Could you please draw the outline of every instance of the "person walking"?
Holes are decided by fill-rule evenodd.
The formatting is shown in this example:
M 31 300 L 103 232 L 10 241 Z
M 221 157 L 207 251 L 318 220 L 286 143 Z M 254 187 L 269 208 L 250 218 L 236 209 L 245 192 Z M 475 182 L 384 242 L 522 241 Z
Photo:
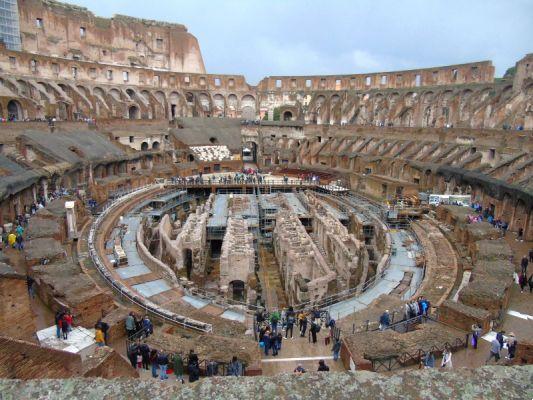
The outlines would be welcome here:
M 310 331 L 313 343 L 317 343 L 317 334 L 320 330 L 320 326 L 314 321 L 312 321 L 311 324 Z
M 505 358 L 510 360 L 514 359 L 516 352 L 517 341 L 515 337 L 514 333 L 510 332 L 508 336 L 507 341 L 508 354 Z
M 287 340 L 290 330 L 290 339 L 293 339 L 293 329 L 295 321 L 294 313 L 291 313 L 290 310 L 287 314 L 287 319 L 286 326 L 285 337 Z
M 104 336 L 104 341 L 107 346 L 108 344 L 108 337 L 109 325 L 101 319 L 99 319 L 97 323 L 100 327 Z
M 68 319 L 66 313 L 64 313 L 61 319 L 61 330 L 63 339 L 66 340 L 68 339 L 69 327 L 68 323 Z
M 478 343 L 479 338 L 482 332 L 482 328 L 476 323 L 472 325 L 472 345 L 474 349 L 477 349 Z
M 160 380 L 164 380 L 168 379 L 167 370 L 167 369 L 169 362 L 168 357 L 164 352 L 160 352 L 158 357 L 157 360 L 160 370 Z
M 158 371 L 158 354 L 156 349 L 152 349 L 150 355 L 150 359 L 152 375 L 153 378 L 157 378 L 158 376 L 157 369 Z
M 148 316 L 149 315 L 145 315 L 142 321 L 142 325 L 145 332 L 146 332 L 146 336 L 148 336 L 151 334 L 153 334 L 153 325 Z
M 135 334 L 136 328 L 135 323 L 135 319 L 133 315 L 133 312 L 130 312 L 126 318 L 125 322 L 125 326 L 127 334 L 127 337 L 130 338 Z
M 300 335 L 301 337 L 305 337 L 305 335 L 307 328 L 307 323 L 308 323 L 307 319 L 307 315 L 305 313 L 301 313 L 299 317 L 300 325 Z
M 317 371 L 320 372 L 328 372 L 330 370 L 328 366 L 326 365 L 324 360 L 319 360 L 319 365 Z
M 227 376 L 242 376 L 243 372 L 242 365 L 235 355 L 234 357 L 233 355 L 232 360 L 228 366 Z
M 521 268 L 521 273 L 523 274 L 527 274 L 527 269 L 529 261 L 527 255 L 524 255 L 522 259 L 521 260 L 521 264 L 520 262 Z
M 452 354 L 451 349 L 447 346 L 446 346 L 444 352 L 443 350 L 443 355 L 441 364 L 441 368 L 446 369 L 452 369 L 453 368 L 452 359 Z
M 519 279 L 519 283 L 521 291 L 522 294 L 524 292 L 524 288 L 528 285 L 528 280 L 526 274 L 522 272 L 520 275 Z
M 434 352 L 429 351 L 427 352 L 426 353 L 423 362 L 423 364 L 424 368 L 428 369 L 429 368 L 434 368 L 435 364 L 435 357 L 433 353 Z
M 485 363 L 488 363 L 493 357 L 497 363 L 500 359 L 500 352 L 502 347 L 498 339 L 494 338 L 491 342 L 491 346 L 489 356 Z
M 28 295 L 29 293 L 30 298 L 34 299 L 35 297 L 35 291 L 34 287 L 35 281 L 31 276 L 27 275 L 26 277 L 26 281 L 28 290 Z
M 174 354 L 172 359 L 173 363 L 173 367 L 174 373 L 177 379 L 183 384 L 185 383 L 184 378 L 183 380 L 184 368 L 184 364 L 181 355 L 176 353 L 177 354 Z
M 379 329 L 382 331 L 386 330 L 389 327 L 390 323 L 390 317 L 389 310 L 385 310 L 385 312 L 380 316 L 379 323 Z
M 262 340 L 264 344 L 264 348 L 265 356 L 268 356 L 268 353 L 271 346 L 271 340 L 270 331 L 267 330 L 264 334 L 262 338 Z
M 147 343 L 143 342 L 139 347 L 142 357 L 142 364 L 143 368 L 147 370 L 149 369 L 150 359 L 150 349 Z M 106 344 L 107 345 L 105 333 L 102 328 L 102 332 L 104 333 L 104 340 Z
M 333 360 L 336 361 L 339 359 L 339 355 L 341 348 L 341 344 L 340 339 L 336 338 L 335 342 L 332 347 L 333 356 Z
M 278 311 L 273 311 L 270 317 L 271 326 L 272 330 L 273 333 L 277 333 L 277 330 L 278 324 L 280 320 L 280 315 Z
M 96 344 L 98 347 L 102 347 L 105 346 L 104 336 L 100 326 L 97 325 L 97 327 L 95 331 L 95 340 Z M 141 365 L 142 363 L 142 356 L 139 350 L 138 353 L 136 357 L 137 363 L 138 365 L 139 363 L 139 354 L 141 357 Z
M 62 311 L 58 311 L 55 315 L 56 333 L 57 338 L 60 339 L 61 337 L 62 321 L 64 312 Z
M 531 274 L 531 276 L 529 278 L 528 282 L 530 290 L 530 293 L 533 293 L 533 274 Z

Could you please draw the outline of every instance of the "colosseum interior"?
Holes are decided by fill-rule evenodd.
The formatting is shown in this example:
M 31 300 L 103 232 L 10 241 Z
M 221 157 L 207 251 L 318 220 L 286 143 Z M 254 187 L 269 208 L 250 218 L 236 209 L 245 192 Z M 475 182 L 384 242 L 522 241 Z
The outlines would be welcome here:
M 0 256 L 0 391 L 22 399 L 39 389 L 39 379 L 51 378 L 49 393 L 95 398 L 78 378 L 90 379 L 109 394 L 113 384 L 94 379 L 122 378 L 122 395 L 186 396 L 174 372 L 168 382 L 150 383 L 150 369 L 138 368 L 138 353 L 147 365 L 146 346 L 174 360 L 180 354 L 186 376 L 200 375 L 199 383 L 186 385 L 196 394 L 205 393 L 210 379 L 225 393 L 246 398 L 263 389 L 274 398 L 287 398 L 288 391 L 301 391 L 302 397 L 321 390 L 311 376 L 302 378 L 308 393 L 289 374 L 298 364 L 313 372 L 320 358 L 328 364 L 332 375 L 323 379 L 329 389 L 344 387 L 353 395 L 388 398 L 394 390 L 393 377 L 403 377 L 406 398 L 417 398 L 421 377 L 440 381 L 459 398 L 473 390 L 473 398 L 532 398 L 533 309 L 518 285 L 522 256 L 533 260 L 533 53 L 518 60 L 512 73 L 497 79 L 491 60 L 402 71 L 320 76 L 267 76 L 254 87 L 243 76 L 206 73 L 199 43 L 184 25 L 118 15 L 104 19 L 81 7 L 49 0 L 19 0 L 14 2 L 21 41 L 0 43 L 0 224 L 4 242 Z M 445 349 L 453 351 L 455 368 L 466 368 L 464 372 L 411 371 L 426 363 L 430 352 L 439 367 Z M 496 332 L 502 332 L 505 345 L 497 367 L 483 367 Z M 281 335 L 279 356 L 265 354 L 265 322 Z M 57 316 L 68 311 L 73 317 L 68 339 L 56 337 Z M 232 373 L 236 356 L 240 373 L 254 378 L 211 378 Z M 106 330 L 105 347 L 96 344 L 99 329 Z M 141 318 L 131 331 L 129 314 Z M 332 357 L 332 346 L 338 344 L 339 359 Z M 514 339 L 514 357 L 505 358 Z M 473 324 L 480 328 L 474 347 Z M 191 348 L 199 356 L 196 365 L 190 355 Z M 489 379 L 495 386 L 478 389 Z M 146 314 L 152 329 L 141 320 Z

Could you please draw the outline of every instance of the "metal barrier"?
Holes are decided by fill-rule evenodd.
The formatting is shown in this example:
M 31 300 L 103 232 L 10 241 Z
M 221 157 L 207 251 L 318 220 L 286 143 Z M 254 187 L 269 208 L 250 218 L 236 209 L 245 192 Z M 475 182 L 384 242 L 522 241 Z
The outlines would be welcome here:
M 144 298 L 138 295 L 121 283 L 114 280 L 102 260 L 95 247 L 95 241 L 96 233 L 99 229 L 101 224 L 111 209 L 121 204 L 137 195 L 144 193 L 151 189 L 162 187 L 159 185 L 148 185 L 136 190 L 133 190 L 122 196 L 112 203 L 105 206 L 102 212 L 92 224 L 88 237 L 88 241 L 89 253 L 92 260 L 100 274 L 109 285 L 123 297 L 127 299 L 132 303 L 143 309 L 145 313 L 149 314 L 173 324 L 179 325 L 183 327 L 203 332 L 212 332 L 212 325 L 198 321 L 176 314 L 164 309 Z

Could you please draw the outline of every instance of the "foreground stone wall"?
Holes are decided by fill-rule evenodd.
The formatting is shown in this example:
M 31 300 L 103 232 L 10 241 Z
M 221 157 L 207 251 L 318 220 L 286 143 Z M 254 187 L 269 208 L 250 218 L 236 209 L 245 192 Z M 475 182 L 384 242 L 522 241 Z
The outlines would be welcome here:
M 385 400 L 435 399 L 528 399 L 533 397 L 533 367 L 492 367 L 444 372 L 437 369 L 416 370 L 408 371 L 388 377 L 371 372 L 361 371 L 354 374 L 348 373 L 307 373 L 301 376 L 281 375 L 274 377 L 235 378 L 230 377 L 203 379 L 191 385 L 182 385 L 178 382 L 161 382 L 157 380 L 127 380 L 79 379 L 40 381 L 30 381 L 4 380 L 0 381 L 0 391 L 8 398 L 51 397 L 58 400 L 77 398 L 114 398 L 118 397 L 172 399 L 214 398 L 237 399 L 317 398 L 343 399 L 378 398 Z

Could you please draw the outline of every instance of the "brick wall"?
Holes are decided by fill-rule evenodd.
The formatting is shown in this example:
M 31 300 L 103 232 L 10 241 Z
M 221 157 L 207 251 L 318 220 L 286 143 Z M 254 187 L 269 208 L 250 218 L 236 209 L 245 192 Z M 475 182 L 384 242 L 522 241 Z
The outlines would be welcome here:
M 80 374 L 82 369 L 81 360 L 81 356 L 72 353 L 41 347 L 39 345 L 24 341 L 0 336 L 0 377 L 12 379 L 34 379 L 57 378 L 66 378 L 75 376 Z
M 34 316 L 30 306 L 26 282 L 25 277 L 4 277 L 0 276 L 0 334 L 14 338 L 35 341 L 34 334 L 36 330 L 34 323 Z
M 491 317 L 488 311 L 475 308 L 462 304 L 462 303 L 446 300 L 441 305 L 438 310 L 438 318 L 440 322 L 460 329 L 469 332 L 471 331 L 472 324 L 476 323 L 480 325 L 484 332 L 488 332 L 490 328 L 490 323 Z
M 130 362 L 121 356 L 113 349 L 109 347 L 103 347 L 101 348 L 97 348 L 94 355 L 87 359 L 84 365 L 83 377 L 98 377 L 106 379 L 110 379 L 122 377 L 133 378 L 139 378 L 139 372 L 131 366 Z
M 517 346 L 515 358 L 515 364 L 533 364 L 533 341 L 527 341 L 529 342 L 519 340 Z

